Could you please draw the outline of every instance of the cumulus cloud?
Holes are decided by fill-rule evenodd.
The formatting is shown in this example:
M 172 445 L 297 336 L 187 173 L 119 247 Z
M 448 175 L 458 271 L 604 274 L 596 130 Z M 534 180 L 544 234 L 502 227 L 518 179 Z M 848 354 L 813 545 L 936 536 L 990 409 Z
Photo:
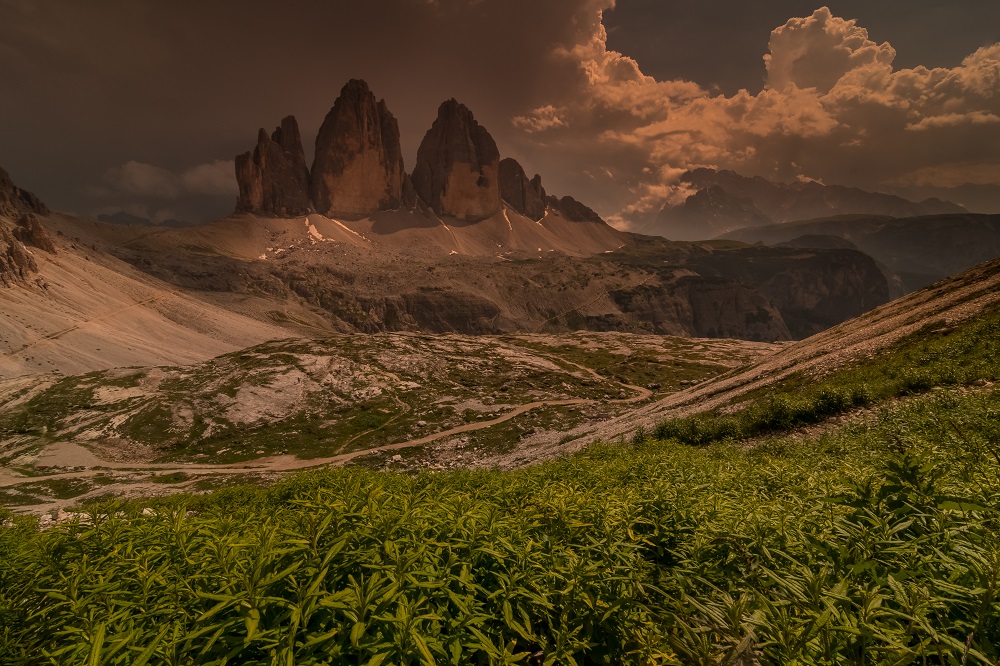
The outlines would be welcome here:
M 577 44 L 557 47 L 553 55 L 576 65 L 578 84 L 561 98 L 515 119 L 513 124 L 539 143 L 558 136 L 563 145 L 585 141 L 618 177 L 603 184 L 616 196 L 604 204 L 620 211 L 613 216 L 624 225 L 630 217 L 645 215 L 686 195 L 677 178 L 685 169 L 708 166 L 784 180 L 811 179 L 877 189 L 882 186 L 918 183 L 923 186 L 951 186 L 962 173 L 982 184 L 1000 184 L 1000 86 L 1000 44 L 981 48 L 956 67 L 894 69 L 896 51 L 889 43 L 876 43 L 856 21 L 835 16 L 826 6 L 805 17 L 791 19 L 771 32 L 768 53 L 763 54 L 767 75 L 762 91 L 741 90 L 732 96 L 714 94 L 691 81 L 659 81 L 643 73 L 639 62 L 609 49 L 600 7 L 594 7 Z M 541 122 L 547 112 L 559 122 Z
M 514 126 L 527 132 L 532 133 L 567 126 L 567 122 L 563 111 L 551 105 L 548 105 L 531 110 L 528 114 L 515 116 L 512 122 Z

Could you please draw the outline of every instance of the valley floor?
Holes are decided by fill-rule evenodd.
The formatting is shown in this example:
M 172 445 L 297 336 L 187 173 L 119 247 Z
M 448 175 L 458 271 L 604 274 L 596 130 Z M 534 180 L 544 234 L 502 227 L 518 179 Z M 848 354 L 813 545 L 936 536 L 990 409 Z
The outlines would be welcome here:
M 66 378 L 27 376 L 0 383 L 0 500 L 19 512 L 47 513 L 106 496 L 152 496 L 182 492 L 204 492 L 232 483 L 271 481 L 291 471 L 345 464 L 379 468 L 438 470 L 495 466 L 513 450 L 560 445 L 569 429 L 591 429 L 602 422 L 773 352 L 782 345 L 725 340 L 701 340 L 608 333 L 483 337 L 400 334 L 338 336 L 319 340 L 298 339 L 267 343 L 192 366 L 120 369 Z

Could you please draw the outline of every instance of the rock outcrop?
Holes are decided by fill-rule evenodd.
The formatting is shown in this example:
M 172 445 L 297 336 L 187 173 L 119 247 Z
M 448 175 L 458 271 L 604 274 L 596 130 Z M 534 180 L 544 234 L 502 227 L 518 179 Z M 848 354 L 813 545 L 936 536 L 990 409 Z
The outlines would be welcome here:
M 16 186 L 6 172 L 0 168 L 0 284 L 9 287 L 26 281 L 30 275 L 38 270 L 36 260 L 27 245 L 55 254 L 56 250 L 51 238 L 42 226 L 38 216 L 48 214 L 50 210 L 35 195 Z
M 437 214 L 473 220 L 489 217 L 500 210 L 499 167 L 499 151 L 489 132 L 478 123 L 469 109 L 452 98 L 441 105 L 436 119 L 420 145 L 412 178 L 417 193 Z
M 46 205 L 40 201 L 37 196 L 16 186 L 6 171 L 0 168 L 0 214 L 13 218 L 25 213 L 34 213 L 46 216 L 50 212 Z
M 558 198 L 553 195 L 547 198 L 547 204 L 554 209 L 561 213 L 567 220 L 575 222 L 595 222 L 604 223 L 604 220 L 593 210 L 570 196 L 566 196 Z
M 37 271 L 37 264 L 33 256 L 28 252 L 23 243 L 17 240 L 5 224 L 0 223 L 0 283 L 7 287 L 27 280 L 30 274 Z
M 307 214 L 312 210 L 309 192 L 309 173 L 305 161 L 301 138 L 297 122 L 292 115 L 282 119 L 280 126 L 269 137 L 264 129 L 259 130 L 257 146 L 252 153 L 248 152 L 236 157 L 236 173 L 239 189 L 237 212 L 251 212 L 287 216 Z
M 317 137 L 311 180 L 311 197 L 316 210 L 324 214 L 368 215 L 377 211 L 398 208 L 403 198 L 404 168 L 397 120 L 388 109 L 384 100 L 377 101 L 365 81 L 351 80 L 344 87 L 334 105 L 326 117 Z
M 546 193 L 541 183 L 541 176 L 536 174 L 530 181 L 522 167 L 514 158 L 505 158 L 499 162 L 499 185 L 501 198 L 515 210 L 525 216 L 536 221 L 541 220 L 544 216 L 547 208 Z
M 24 213 L 19 219 L 13 230 L 13 236 L 23 244 L 33 246 L 52 254 L 56 254 L 56 249 L 51 238 L 42 226 L 36 214 L 34 213 Z

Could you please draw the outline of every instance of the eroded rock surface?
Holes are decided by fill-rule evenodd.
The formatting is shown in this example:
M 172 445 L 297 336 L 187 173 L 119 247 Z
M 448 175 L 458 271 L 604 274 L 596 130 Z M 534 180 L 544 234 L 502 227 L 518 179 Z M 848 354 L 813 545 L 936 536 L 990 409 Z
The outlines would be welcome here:
M 25 213 L 36 213 L 42 215 L 46 215 L 50 212 L 47 206 L 34 194 L 16 186 L 9 175 L 5 170 L 0 169 L 0 214 L 13 218 Z
M 316 210 L 324 214 L 368 215 L 377 211 L 399 208 L 404 195 L 404 168 L 397 120 L 389 110 L 384 100 L 377 100 L 365 81 L 353 80 L 347 83 L 324 121 L 316 140 L 316 150 L 311 179 L 311 194 Z
M 259 130 L 257 146 L 252 153 L 248 152 L 236 157 L 236 175 L 240 192 L 236 212 L 252 212 L 285 216 L 303 215 L 311 212 L 312 206 L 309 193 L 309 173 L 305 160 L 299 128 L 293 115 L 281 120 L 281 124 L 269 137 L 264 129 Z
M 48 214 L 50 210 L 35 195 L 16 186 L 8 174 L 0 168 L 0 283 L 7 287 L 26 281 L 38 270 L 37 263 L 28 245 L 54 254 L 56 249 L 49 235 L 42 226 L 38 216 Z
M 513 209 L 531 219 L 537 221 L 544 217 L 547 206 L 546 193 L 541 183 L 541 176 L 536 174 L 530 181 L 522 167 L 514 158 L 505 158 L 499 162 L 499 184 L 501 198 L 510 205 Z
M 499 151 L 489 132 L 478 123 L 469 109 L 452 98 L 441 105 L 436 119 L 420 145 L 412 178 L 417 193 L 437 214 L 473 220 L 489 217 L 500 210 L 499 165 Z

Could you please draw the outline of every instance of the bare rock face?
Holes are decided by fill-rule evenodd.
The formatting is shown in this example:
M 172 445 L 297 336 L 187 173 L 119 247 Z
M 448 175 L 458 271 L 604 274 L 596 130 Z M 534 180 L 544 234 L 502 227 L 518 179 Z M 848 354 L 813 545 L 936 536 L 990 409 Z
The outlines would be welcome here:
M 569 221 L 578 222 L 604 222 L 600 215 L 582 203 L 569 196 L 558 198 L 554 196 L 549 196 L 546 201 L 549 206 L 558 211 Z
M 46 216 L 50 212 L 46 205 L 40 201 L 36 195 L 20 188 L 15 185 L 6 171 L 0 168 L 0 215 L 4 215 L 12 218 L 24 213 L 35 213 Z
M 312 211 L 309 193 L 309 173 L 305 161 L 301 138 L 297 122 L 292 115 L 282 119 L 281 125 L 269 137 L 263 128 L 259 131 L 257 146 L 252 153 L 248 152 L 236 157 L 236 175 L 240 192 L 236 210 L 240 212 L 253 212 L 285 216 L 303 215 Z
M 499 184 L 501 198 L 509 204 L 514 210 L 531 219 L 537 221 L 544 217 L 547 205 L 546 200 L 546 193 L 541 183 L 541 176 L 536 174 L 530 181 L 520 164 L 512 158 L 505 158 L 499 162 Z
M 411 177 L 409 174 L 404 174 L 402 189 L 402 198 L 401 202 L 403 206 L 412 210 L 417 207 L 419 203 L 419 199 Z
M 48 214 L 49 210 L 35 195 L 16 186 L 6 172 L 0 168 L 0 283 L 7 287 L 24 282 L 38 269 L 36 260 L 27 246 L 33 246 L 54 254 L 56 250 L 51 238 L 41 225 L 37 216 Z
M 18 283 L 26 281 L 31 273 L 37 272 L 37 265 L 35 260 L 22 243 L 15 238 L 11 232 L 4 224 L 0 224 L 0 281 L 6 288 Z
M 403 197 L 404 171 L 398 124 L 382 99 L 378 102 L 365 81 L 351 80 L 346 85 L 325 119 L 317 137 L 315 157 L 312 169 L 311 194 L 316 211 L 327 215 L 336 214 L 367 215 L 377 211 L 398 208 Z
M 42 226 L 36 214 L 32 213 L 26 213 L 21 216 L 13 230 L 13 236 L 22 243 L 36 247 L 52 254 L 56 254 L 56 249 L 49 235 Z
M 479 125 L 467 107 L 452 99 L 440 105 L 437 118 L 423 139 L 418 151 L 417 162 L 412 178 L 417 194 L 438 214 L 473 220 L 489 217 L 500 210 L 499 165 L 499 152 L 495 142 L 487 130 Z

